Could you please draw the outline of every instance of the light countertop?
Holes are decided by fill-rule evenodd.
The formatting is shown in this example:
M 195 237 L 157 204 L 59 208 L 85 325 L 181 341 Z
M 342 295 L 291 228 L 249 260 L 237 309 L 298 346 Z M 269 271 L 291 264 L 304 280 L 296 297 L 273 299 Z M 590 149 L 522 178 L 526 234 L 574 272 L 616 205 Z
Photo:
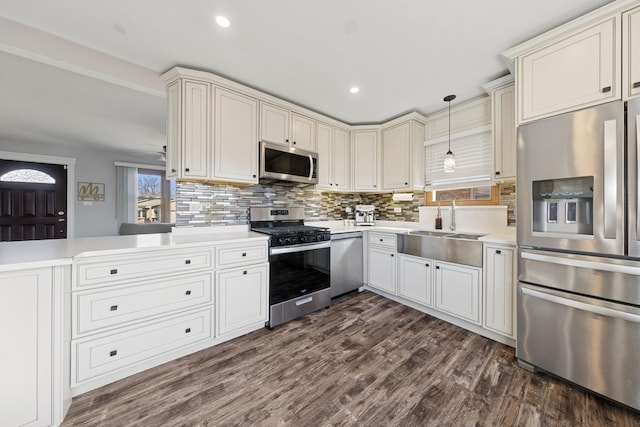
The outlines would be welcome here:
M 186 234 L 175 234 L 171 233 L 97 237 L 70 239 L 58 239 L 0 243 L 0 271 L 53 266 L 71 264 L 74 259 L 96 256 L 100 256 L 145 250 L 161 250 L 169 248 L 199 246 L 222 243 L 240 243 L 248 241 L 268 240 L 268 235 L 246 231 L 221 231 L 216 233 L 211 232 L 199 234 L 194 233 Z

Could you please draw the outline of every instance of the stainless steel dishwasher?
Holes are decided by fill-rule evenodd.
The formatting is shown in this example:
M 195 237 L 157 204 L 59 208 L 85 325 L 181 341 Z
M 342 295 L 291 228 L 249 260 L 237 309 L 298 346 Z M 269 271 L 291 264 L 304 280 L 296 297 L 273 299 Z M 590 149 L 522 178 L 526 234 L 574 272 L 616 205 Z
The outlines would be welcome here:
M 331 235 L 330 271 L 331 275 L 331 298 L 336 297 L 346 293 L 357 289 L 363 285 L 363 240 L 362 231 L 352 231 L 354 232 L 336 233 Z

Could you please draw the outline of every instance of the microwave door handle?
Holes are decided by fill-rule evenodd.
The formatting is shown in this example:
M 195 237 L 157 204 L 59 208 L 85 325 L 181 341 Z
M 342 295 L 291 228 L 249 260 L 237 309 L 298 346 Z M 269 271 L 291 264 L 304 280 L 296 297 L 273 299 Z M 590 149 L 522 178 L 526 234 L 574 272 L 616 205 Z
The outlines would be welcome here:
M 312 180 L 314 172 L 314 166 L 313 159 L 312 155 L 309 154 L 308 156 L 310 161 L 310 169 L 309 180 Z
M 604 238 L 615 239 L 618 222 L 617 217 L 618 166 L 617 139 L 617 120 L 607 120 L 604 124 L 604 215 L 603 220 L 604 224 Z

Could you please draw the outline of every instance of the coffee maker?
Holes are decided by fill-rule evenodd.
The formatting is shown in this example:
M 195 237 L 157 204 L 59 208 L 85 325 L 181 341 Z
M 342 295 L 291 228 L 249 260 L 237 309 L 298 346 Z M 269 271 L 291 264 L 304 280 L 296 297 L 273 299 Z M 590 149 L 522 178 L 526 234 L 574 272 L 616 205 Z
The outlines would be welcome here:
M 371 226 L 375 225 L 375 220 L 374 216 L 375 206 L 371 205 L 356 205 L 355 210 L 355 224 L 358 226 Z

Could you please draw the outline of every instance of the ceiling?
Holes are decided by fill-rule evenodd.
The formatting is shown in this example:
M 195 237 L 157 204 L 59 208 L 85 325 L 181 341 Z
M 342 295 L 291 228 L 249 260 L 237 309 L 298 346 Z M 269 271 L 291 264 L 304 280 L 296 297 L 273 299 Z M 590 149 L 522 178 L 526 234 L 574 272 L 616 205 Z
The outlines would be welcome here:
M 500 53 L 510 47 L 605 4 L 611 0 L 489 0 L 481 1 L 389 0 L 245 0 L 239 1 L 189 0 L 180 2 L 173 0 L 62 0 L 0 0 L 0 139 L 89 146 L 154 153 L 165 144 L 165 99 L 159 74 L 177 65 L 207 70 L 351 124 L 378 123 L 411 111 L 427 114 L 444 108 L 443 96 L 457 94 L 457 103 L 483 94 L 482 85 L 508 72 Z M 229 18 L 231 27 L 224 29 L 213 23 L 218 13 Z M 348 92 L 353 85 L 361 88 L 358 94 Z

